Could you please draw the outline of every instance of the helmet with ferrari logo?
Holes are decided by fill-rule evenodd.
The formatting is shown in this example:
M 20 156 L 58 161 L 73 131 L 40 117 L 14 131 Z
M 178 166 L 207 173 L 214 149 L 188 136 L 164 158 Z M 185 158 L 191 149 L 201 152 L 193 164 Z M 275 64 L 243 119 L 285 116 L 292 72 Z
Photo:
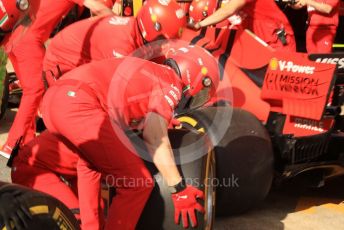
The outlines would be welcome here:
M 140 10 L 137 15 L 138 26 L 142 36 L 145 42 L 149 42 L 160 39 L 169 39 L 180 38 L 182 34 L 184 28 L 186 24 L 186 16 L 184 11 L 178 4 L 175 0 L 146 0 L 144 4 Z
M 0 16 L 0 32 L 2 33 L 6 33 L 11 32 L 14 28 L 25 16 L 29 16 L 29 18 L 33 21 L 38 10 L 40 4 L 40 0 L 0 0 L 0 9 L 1 7 Z
M 166 59 L 165 64 L 169 66 L 176 71 L 176 73 L 180 76 L 183 86 L 183 99 L 178 107 L 193 109 L 197 108 L 203 105 L 215 95 L 218 84 L 219 86 L 220 76 L 218 63 L 216 60 L 208 51 L 201 47 L 189 45 L 175 49 L 171 48 L 166 55 Z
M 189 8 L 189 23 L 193 24 L 201 21 L 205 18 L 209 16 L 215 12 L 218 6 L 218 1 L 216 0 L 193 0 Z

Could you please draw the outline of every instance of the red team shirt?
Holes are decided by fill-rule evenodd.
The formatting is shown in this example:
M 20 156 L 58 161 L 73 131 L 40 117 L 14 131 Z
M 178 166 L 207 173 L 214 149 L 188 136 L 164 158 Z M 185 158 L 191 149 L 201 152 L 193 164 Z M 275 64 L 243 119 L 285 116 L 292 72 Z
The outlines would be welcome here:
M 147 113 L 154 112 L 165 118 L 169 124 L 173 116 L 173 112 L 181 97 L 182 87 L 180 78 L 171 68 L 142 59 L 131 57 L 127 57 L 124 59 L 118 59 L 114 58 L 95 62 L 82 68 L 79 68 L 64 75 L 60 80 L 71 79 L 75 79 L 86 83 L 95 93 L 104 109 L 108 111 L 115 120 L 119 122 L 121 126 L 136 128 L 140 128 Z
M 143 46 L 143 40 L 140 35 L 135 18 L 110 16 L 111 17 L 97 17 L 83 20 L 69 26 L 55 36 L 52 40 L 48 48 L 44 59 L 43 66 L 43 71 L 54 69 L 58 63 L 63 73 L 73 69 L 78 66 L 95 60 L 99 60 L 107 58 L 125 56 L 131 53 L 138 47 Z
M 269 19 L 286 23 L 289 23 L 286 17 L 273 0 L 246 0 L 246 4 L 245 5 L 241 10 L 241 11 L 245 12 L 248 17 L 255 20 L 260 20 Z
M 276 30 L 280 28 L 284 28 L 287 34 L 291 36 L 291 37 L 287 39 L 288 43 L 288 46 L 291 51 L 295 51 L 295 42 L 293 38 L 293 31 L 286 16 L 284 14 L 279 8 L 276 4 L 274 0 L 247 0 L 245 6 L 239 11 L 239 15 L 242 17 L 242 26 L 254 32 L 257 36 L 261 38 L 270 45 L 275 48 L 279 47 L 277 40 Z

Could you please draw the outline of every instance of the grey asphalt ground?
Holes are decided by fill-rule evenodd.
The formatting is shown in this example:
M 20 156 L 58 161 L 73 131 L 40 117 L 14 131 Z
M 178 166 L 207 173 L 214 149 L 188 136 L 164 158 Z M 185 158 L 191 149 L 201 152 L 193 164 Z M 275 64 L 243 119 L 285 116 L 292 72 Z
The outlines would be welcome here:
M 215 230 L 222 230 L 290 230 L 339 230 L 344 229 L 344 178 L 342 177 L 330 181 L 323 187 L 319 189 L 311 189 L 306 187 L 299 181 L 288 182 L 281 186 L 272 190 L 266 200 L 260 205 L 252 210 L 240 215 L 227 218 L 217 218 L 215 224 Z M 0 123 L 0 143 L 3 144 L 5 140 L 14 115 L 16 111 L 7 111 L 4 119 Z M 5 181 L 10 181 L 9 170 L 3 157 L 0 157 L 0 180 Z

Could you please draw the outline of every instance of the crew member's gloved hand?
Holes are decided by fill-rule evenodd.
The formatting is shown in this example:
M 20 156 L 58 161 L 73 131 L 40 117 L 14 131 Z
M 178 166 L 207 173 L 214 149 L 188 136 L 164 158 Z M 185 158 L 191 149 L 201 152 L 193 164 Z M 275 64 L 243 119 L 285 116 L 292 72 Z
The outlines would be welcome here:
M 192 186 L 188 185 L 185 189 L 177 193 L 172 194 L 172 199 L 174 204 L 175 212 L 175 223 L 179 225 L 180 214 L 182 221 L 184 229 L 189 227 L 188 215 L 190 218 L 191 222 L 191 226 L 193 227 L 197 226 L 197 219 L 195 211 L 196 210 L 202 213 L 206 212 L 205 211 L 203 206 L 197 202 L 197 198 L 202 199 L 204 199 L 204 192 Z
M 20 195 L 18 196 L 9 192 L 6 192 L 0 195 L 0 221 L 5 224 L 7 230 L 14 230 L 12 229 L 20 230 L 25 229 L 28 227 L 28 223 L 31 218 L 32 220 L 32 217 L 28 207 L 20 201 Z

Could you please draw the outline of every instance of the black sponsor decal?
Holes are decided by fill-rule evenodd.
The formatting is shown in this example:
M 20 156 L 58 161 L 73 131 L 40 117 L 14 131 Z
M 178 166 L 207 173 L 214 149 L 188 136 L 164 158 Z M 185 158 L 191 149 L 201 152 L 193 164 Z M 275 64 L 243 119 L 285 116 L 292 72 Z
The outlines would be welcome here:
M 319 95 L 318 88 L 319 83 L 319 79 L 310 77 L 308 76 L 297 76 L 289 74 L 285 74 L 273 73 L 271 72 L 267 74 L 267 78 L 268 84 L 269 89 L 273 89 L 284 92 L 300 94 L 305 95 L 310 95 L 317 96 Z

